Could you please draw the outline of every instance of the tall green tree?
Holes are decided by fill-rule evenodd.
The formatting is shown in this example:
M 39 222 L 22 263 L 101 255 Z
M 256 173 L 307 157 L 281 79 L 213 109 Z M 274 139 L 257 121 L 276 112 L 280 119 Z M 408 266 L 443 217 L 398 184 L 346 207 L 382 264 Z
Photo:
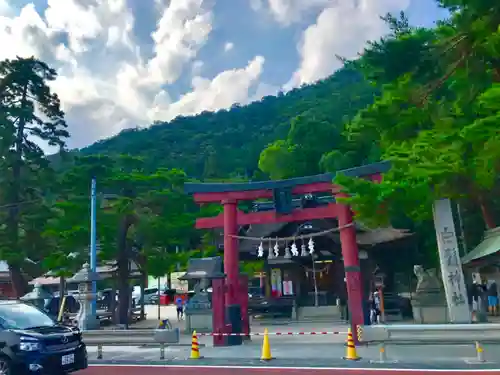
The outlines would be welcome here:
M 304 107 L 300 106 L 301 110 L 299 114 L 289 118 L 288 132 L 285 138 L 276 141 L 267 146 L 260 154 L 259 163 L 259 168 L 273 179 L 279 179 L 317 174 L 322 172 L 351 167 L 378 156 L 368 148 L 357 145 L 349 144 L 342 134 L 344 123 L 349 120 L 360 110 L 372 102 L 378 89 L 370 85 L 361 74 L 349 65 L 318 85 L 318 94 L 308 99 Z M 349 90 L 342 90 L 342 84 L 349 84 Z
M 59 245 L 61 249 L 60 255 L 80 249 L 88 249 L 88 238 L 89 209 L 88 196 L 91 177 L 96 177 L 101 204 L 97 216 L 97 234 L 100 245 L 99 262 L 116 261 L 118 288 L 120 294 L 119 305 L 119 322 L 127 325 L 130 288 L 129 279 L 130 274 L 129 265 L 130 261 L 136 262 L 143 271 L 154 276 L 163 276 L 172 270 L 173 264 L 186 261 L 181 259 L 185 254 L 175 254 L 175 247 L 191 248 L 192 243 L 196 243 L 198 234 L 194 228 L 194 219 L 197 212 L 196 207 L 190 198 L 183 193 L 183 184 L 186 179 L 184 172 L 177 170 L 159 169 L 150 173 L 145 170 L 143 160 L 124 155 L 120 157 L 97 156 L 78 158 L 73 167 L 65 172 L 62 180 L 64 199 L 58 206 L 61 211 L 58 219 L 52 221 L 47 232 Z M 52 258 L 54 266 L 62 259 L 56 253 Z
M 352 194 L 348 200 L 365 222 L 381 226 L 402 213 L 416 220 L 431 219 L 432 203 L 436 198 L 449 197 L 470 206 L 472 204 L 481 209 L 485 227 L 496 227 L 499 207 L 492 204 L 498 187 L 499 157 L 497 122 L 498 114 L 497 62 L 499 57 L 499 33 L 497 24 L 493 27 L 492 18 L 496 17 L 499 7 L 479 1 L 442 1 L 452 12 L 451 19 L 440 24 L 434 29 L 411 28 L 401 20 L 388 16 L 394 32 L 381 42 L 369 44 L 359 63 L 369 79 L 384 84 L 383 94 L 372 105 L 361 111 L 346 127 L 347 136 L 355 141 L 368 138 L 381 145 L 382 158 L 392 161 L 393 167 L 381 184 L 373 184 L 367 181 L 355 180 L 340 176 L 335 180 Z M 412 56 L 407 62 L 404 56 Z
M 2 234 L 0 256 L 8 262 L 13 285 L 17 295 L 25 294 L 27 285 L 23 277 L 22 267 L 27 255 L 27 246 L 32 246 L 38 241 L 33 238 L 41 232 L 41 228 L 34 227 L 38 209 L 46 213 L 50 203 L 46 202 L 48 194 L 45 184 L 53 178 L 51 169 L 40 145 L 44 143 L 53 146 L 57 146 L 63 149 L 65 145 L 65 139 L 69 136 L 58 96 L 50 90 L 48 83 L 56 79 L 56 71 L 34 57 L 0 61 L 0 131 L 1 135 L 0 152 L 2 156 L 0 166 L 2 177 L 2 201 L 4 208 L 5 226 L 1 228 Z M 28 244 L 23 243 L 23 239 L 28 240 Z

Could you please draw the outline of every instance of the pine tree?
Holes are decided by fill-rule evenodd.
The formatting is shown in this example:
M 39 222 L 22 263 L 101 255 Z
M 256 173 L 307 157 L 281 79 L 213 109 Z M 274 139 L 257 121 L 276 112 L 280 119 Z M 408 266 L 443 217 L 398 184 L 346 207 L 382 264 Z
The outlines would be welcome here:
M 47 194 L 43 187 L 44 181 L 48 181 L 51 170 L 40 144 L 44 143 L 64 149 L 65 139 L 69 136 L 58 96 L 52 92 L 48 84 L 56 79 L 56 71 L 34 57 L 17 59 L 0 61 L 0 145 L 2 185 L 5 190 L 1 193 L 4 209 L 0 214 L 5 215 L 5 226 L 1 228 L 3 232 L 0 250 L 1 257 L 8 262 L 13 286 L 18 297 L 26 291 L 26 283 L 23 277 L 22 266 L 27 256 L 25 247 L 21 245 L 27 232 L 23 226 L 23 220 L 31 220 L 37 205 L 43 204 Z

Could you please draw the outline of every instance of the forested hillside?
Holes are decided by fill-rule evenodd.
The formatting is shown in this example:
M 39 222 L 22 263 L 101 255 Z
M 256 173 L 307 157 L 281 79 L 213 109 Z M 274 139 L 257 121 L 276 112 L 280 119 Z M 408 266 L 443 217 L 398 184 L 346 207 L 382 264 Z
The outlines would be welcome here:
M 277 140 L 286 138 L 292 125 L 300 138 L 306 132 L 318 135 L 322 142 L 313 142 L 319 153 L 331 150 L 338 143 L 344 120 L 349 118 L 373 101 L 374 89 L 364 80 L 359 72 L 351 69 L 342 69 L 332 76 L 313 85 L 306 86 L 278 96 L 269 96 L 247 106 L 234 106 L 228 110 L 222 110 L 215 113 L 207 112 L 191 117 L 179 117 L 168 123 L 158 123 L 146 129 L 134 129 L 126 130 L 114 137 L 100 141 L 80 151 L 85 154 L 128 154 L 144 157 L 148 165 L 183 169 L 188 175 L 197 178 L 224 178 L 242 176 L 258 178 L 258 167 L 259 155 L 267 145 Z M 307 167 L 310 174 L 320 170 L 316 163 Z

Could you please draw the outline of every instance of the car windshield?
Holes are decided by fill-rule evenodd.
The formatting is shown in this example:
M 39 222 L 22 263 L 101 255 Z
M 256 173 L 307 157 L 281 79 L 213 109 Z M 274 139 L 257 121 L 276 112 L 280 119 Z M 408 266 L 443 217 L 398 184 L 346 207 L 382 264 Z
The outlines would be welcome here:
M 31 305 L 22 303 L 17 303 L 13 304 L 0 304 L 0 323 L 4 329 L 28 329 L 38 327 L 45 327 L 54 326 L 55 322 L 47 315 Z

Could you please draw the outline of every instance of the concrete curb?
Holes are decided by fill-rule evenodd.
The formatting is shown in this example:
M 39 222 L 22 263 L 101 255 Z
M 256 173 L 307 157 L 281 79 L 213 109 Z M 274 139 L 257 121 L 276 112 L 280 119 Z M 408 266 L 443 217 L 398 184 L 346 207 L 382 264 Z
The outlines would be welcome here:
M 192 360 L 185 358 L 175 358 L 162 361 L 118 360 L 89 360 L 90 366 L 109 365 L 152 366 L 190 366 L 237 367 L 245 367 L 243 366 L 268 368 L 269 367 L 298 368 L 309 368 L 313 369 L 330 368 L 346 368 L 384 369 L 403 370 L 409 369 L 446 371 L 447 370 L 499 370 L 499 363 L 494 363 L 472 364 L 464 362 L 460 363 L 450 363 L 446 362 L 428 363 L 403 362 L 391 363 L 375 363 L 363 359 L 355 362 L 338 359 L 327 360 L 321 359 L 316 360 L 312 359 L 305 360 L 275 359 L 267 362 L 263 362 L 258 359 L 215 359 L 205 358 L 198 360 Z

